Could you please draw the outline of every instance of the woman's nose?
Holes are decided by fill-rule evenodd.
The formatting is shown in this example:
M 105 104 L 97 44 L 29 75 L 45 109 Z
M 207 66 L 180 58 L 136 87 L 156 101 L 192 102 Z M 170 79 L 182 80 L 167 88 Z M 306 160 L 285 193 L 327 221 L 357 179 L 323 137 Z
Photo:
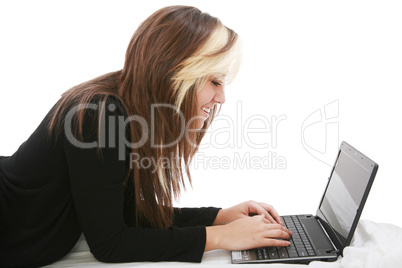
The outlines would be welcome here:
M 216 93 L 214 99 L 215 102 L 222 104 L 225 102 L 225 99 L 224 86 L 219 86 L 216 91 Z

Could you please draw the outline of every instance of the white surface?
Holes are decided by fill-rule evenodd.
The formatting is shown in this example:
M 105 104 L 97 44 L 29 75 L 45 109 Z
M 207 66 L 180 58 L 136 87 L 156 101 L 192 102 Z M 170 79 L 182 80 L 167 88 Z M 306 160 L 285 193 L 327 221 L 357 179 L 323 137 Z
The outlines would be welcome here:
M 299 267 L 303 266 L 314 267 L 343 268 L 397 268 L 402 262 L 402 229 L 394 225 L 376 223 L 366 220 L 361 220 L 357 229 L 351 246 L 346 248 L 344 252 L 344 258 L 340 257 L 336 262 L 313 262 L 308 265 L 278 264 L 270 264 L 269 267 Z M 218 250 L 205 253 L 202 260 L 201 264 L 170 262 L 160 262 L 158 263 L 144 262 L 113 264 L 107 264 L 98 262 L 89 251 L 88 245 L 82 236 L 80 240 L 70 254 L 63 259 L 47 267 L 101 267 L 105 266 L 120 267 L 194 267 L 202 266 L 215 267 L 232 267 L 243 266 L 239 264 L 235 265 L 230 263 L 230 254 L 228 251 Z M 244 268 L 253 267 L 261 267 L 264 265 L 258 264 L 245 264 Z

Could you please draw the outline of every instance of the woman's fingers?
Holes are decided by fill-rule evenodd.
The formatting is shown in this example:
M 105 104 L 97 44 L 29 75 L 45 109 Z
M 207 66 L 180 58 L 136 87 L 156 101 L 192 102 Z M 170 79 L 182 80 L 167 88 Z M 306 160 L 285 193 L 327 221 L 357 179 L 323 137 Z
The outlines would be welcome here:
M 265 223 L 264 230 L 266 230 L 262 232 L 260 237 L 261 241 L 261 246 L 289 246 L 290 244 L 289 240 L 292 234 L 290 231 L 283 226 L 279 224 L 275 224 L 269 223 L 264 219 L 264 225 Z
M 278 232 L 282 232 L 284 233 L 286 237 L 280 237 L 278 236 L 277 238 L 289 239 L 292 234 L 290 230 L 289 230 L 285 227 L 283 225 L 277 224 L 268 223 L 265 227 L 267 232 L 269 231 L 273 231 L 274 235 L 275 234 L 283 234 Z M 271 237 L 275 237 L 277 236 L 273 236 Z M 264 223 L 266 223 L 265 221 Z M 276 233 L 275 232 L 276 230 Z
M 265 246 L 270 247 L 285 247 L 290 245 L 290 242 L 286 240 L 281 240 L 268 238 L 267 240 L 266 238 Z
M 250 201 L 246 203 L 248 203 L 248 207 L 249 213 L 256 213 L 259 215 L 264 215 L 265 218 L 271 223 L 276 223 L 275 219 L 270 215 L 267 210 L 258 203 L 254 201 Z
M 276 238 L 289 240 L 291 235 L 290 231 L 283 227 L 282 228 L 278 228 L 272 229 L 267 230 L 265 234 L 264 233 L 264 237 L 269 238 Z
M 263 203 L 257 203 L 272 216 L 276 223 L 284 225 L 281 219 L 279 214 L 278 213 L 273 207 L 273 206 Z
M 242 250 L 266 246 L 288 246 L 290 243 L 286 240 L 290 239 L 291 232 L 283 226 L 279 224 L 274 224 L 266 218 L 265 213 L 257 216 L 241 218 L 226 225 L 217 226 L 217 235 L 221 244 L 221 248 L 229 250 Z M 210 234 L 210 239 L 214 239 L 213 238 Z
M 268 211 L 258 204 L 257 205 L 256 203 L 255 208 L 258 214 L 263 215 L 264 215 L 267 220 L 271 223 L 277 223 L 274 218 Z
M 274 223 L 283 224 L 281 219 L 279 215 L 275 209 L 270 205 L 263 203 L 258 203 L 254 201 L 249 201 L 249 208 L 250 212 L 259 214 L 260 215 L 264 215 L 265 217 L 270 223 Z
M 291 231 L 284 227 L 283 225 L 279 224 L 273 224 L 269 221 L 265 219 L 264 215 L 260 215 L 255 217 L 261 217 L 263 221 L 264 225 L 265 232 L 264 237 L 269 238 L 277 238 L 289 240 L 291 235 L 292 235 Z

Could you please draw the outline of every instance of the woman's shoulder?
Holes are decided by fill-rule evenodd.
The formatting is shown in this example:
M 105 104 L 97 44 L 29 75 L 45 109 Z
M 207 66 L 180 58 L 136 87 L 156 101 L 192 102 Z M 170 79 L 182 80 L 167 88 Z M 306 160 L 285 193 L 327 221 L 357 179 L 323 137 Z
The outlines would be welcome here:
M 127 113 L 124 106 L 123 102 L 118 96 L 109 94 L 108 95 L 104 94 L 97 94 L 90 98 L 89 100 L 82 103 L 76 103 L 75 105 L 71 105 L 70 110 L 75 108 L 77 110 L 84 109 L 88 109 L 99 113 L 99 111 L 106 111 L 107 113 L 111 112 L 117 115 L 126 115 Z
M 92 120 L 101 116 L 113 116 L 128 116 L 125 107 L 122 101 L 118 96 L 109 94 L 96 94 L 85 100 L 76 101 L 70 102 L 63 107 L 62 108 L 62 115 L 59 115 L 64 122 L 69 121 L 73 121 Z M 55 106 L 57 109 L 57 104 Z
M 101 118 L 110 118 L 111 116 L 120 117 L 120 116 L 127 117 L 127 113 L 124 105 L 122 101 L 118 96 L 111 94 L 95 94 L 85 100 L 81 99 L 67 101 L 62 98 L 56 103 L 46 116 L 45 120 L 50 135 L 56 134 L 56 138 L 61 133 L 66 133 L 66 130 L 73 133 L 79 133 L 80 137 L 85 129 L 91 132 L 95 131 L 100 127 L 99 123 L 102 122 Z

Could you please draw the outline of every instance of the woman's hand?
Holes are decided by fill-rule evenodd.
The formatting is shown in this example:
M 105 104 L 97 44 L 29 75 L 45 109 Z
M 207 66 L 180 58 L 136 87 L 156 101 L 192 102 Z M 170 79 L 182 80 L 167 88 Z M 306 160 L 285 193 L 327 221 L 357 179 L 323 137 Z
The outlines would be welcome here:
M 279 246 L 286 246 L 290 245 L 289 239 L 292 233 L 280 224 L 273 224 L 265 218 L 264 213 L 263 215 L 242 218 L 225 225 L 206 227 L 206 232 L 207 238 L 205 251 L 216 249 L 235 250 L 245 250 L 258 247 Z M 278 240 L 280 239 L 287 239 L 285 240 Z
M 249 202 L 244 202 L 238 205 L 225 209 L 219 211 L 213 225 L 221 225 L 229 223 L 239 219 L 247 217 L 258 214 L 259 215 L 264 215 L 265 219 L 270 223 L 281 224 L 283 225 L 282 221 L 279 215 L 275 209 L 270 205 L 263 203 L 252 201 L 247 201 Z

